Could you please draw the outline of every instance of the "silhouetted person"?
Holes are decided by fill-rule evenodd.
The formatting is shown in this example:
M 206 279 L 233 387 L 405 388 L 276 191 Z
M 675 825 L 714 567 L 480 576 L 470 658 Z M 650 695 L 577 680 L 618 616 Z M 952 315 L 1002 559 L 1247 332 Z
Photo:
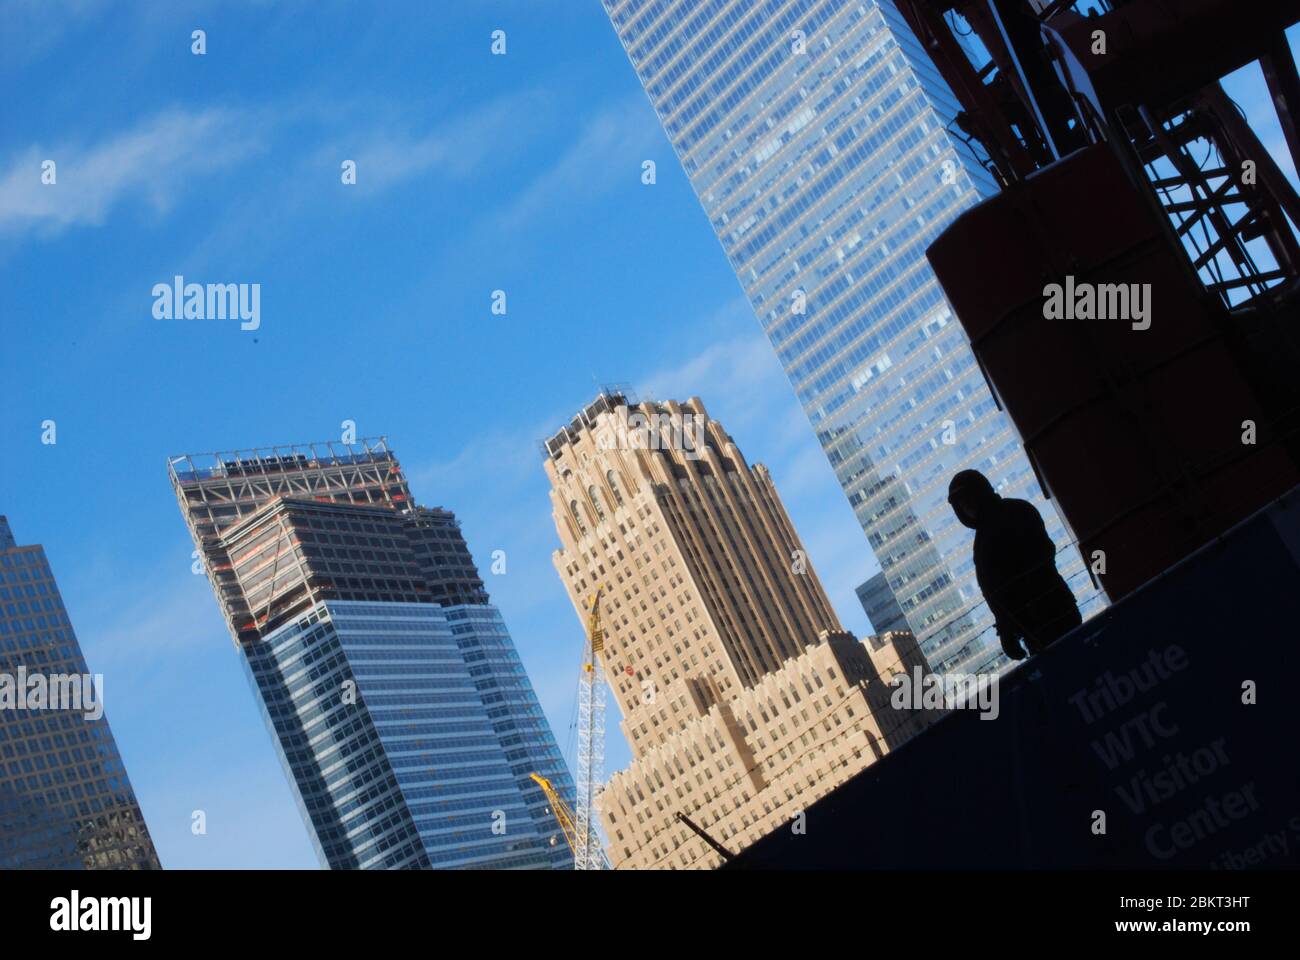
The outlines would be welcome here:
M 949 502 L 960 522 L 976 531 L 973 550 L 976 578 L 988 606 L 992 612 L 1004 651 L 1013 659 L 1023 659 L 1027 652 L 1036 654 L 1082 621 L 1073 595 L 1055 565 L 1056 548 L 1037 509 L 1026 500 L 1001 498 L 981 472 L 969 470 L 956 473 L 949 486 Z

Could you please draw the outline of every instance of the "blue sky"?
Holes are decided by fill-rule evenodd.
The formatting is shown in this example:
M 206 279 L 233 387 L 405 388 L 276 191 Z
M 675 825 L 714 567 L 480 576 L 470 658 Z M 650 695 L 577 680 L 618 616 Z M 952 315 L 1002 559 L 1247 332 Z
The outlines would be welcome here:
M 454 509 L 485 575 L 493 549 L 507 551 L 507 574 L 487 577 L 562 746 L 569 747 L 582 631 L 550 562 L 555 536 L 537 444 L 606 383 L 627 383 L 644 397 L 700 396 L 753 462 L 767 463 L 844 625 L 861 635 L 869 628 L 852 588 L 876 571 L 867 545 L 596 0 L 405 3 L 132 3 L 16 1 L 0 4 L 0 79 L 11 92 L 0 134 L 1 504 L 20 543 L 44 543 L 92 671 L 104 673 L 108 716 L 165 867 L 315 867 L 315 859 L 205 578 L 191 574 L 191 544 L 166 477 L 167 455 L 337 438 L 346 419 L 363 435 L 388 434 L 420 502 Z M 155 321 L 150 289 L 179 273 L 196 282 L 261 283 L 261 329 L 244 333 L 235 321 Z M 629 751 L 611 722 L 608 768 L 624 765 Z M 1252 114 L 1267 104 L 1246 80 L 1234 92 Z M 357 186 L 340 184 L 340 163 L 357 161 Z M 207 31 L 207 55 L 191 54 L 191 30 Z M 506 30 L 507 56 L 490 55 L 494 29 Z M 508 314 L 489 312 L 494 289 L 507 291 Z M 191 813 L 206 811 L 208 835 L 190 834 Z M 57 185 L 39 183 L 44 159 L 57 162 Z M 658 183 L 641 184 L 641 163 L 656 160 Z M 41 444 L 42 421 L 57 422 L 57 444 Z
M 768 464 L 846 626 L 862 635 L 868 624 L 851 590 L 875 570 L 868 548 L 600 7 L 585 0 L 433 4 L 106 4 L 66 3 L 56 24 L 40 3 L 0 6 L 4 85 L 14 91 L 0 138 L 0 301 L 3 314 L 0 501 L 20 543 L 44 543 L 92 670 L 104 673 L 108 715 L 165 867 L 315 867 L 316 861 L 205 579 L 190 573 L 191 544 L 165 475 L 168 454 L 335 438 L 347 418 L 364 434 L 388 434 L 420 501 L 454 509 L 485 574 L 493 549 L 507 550 L 507 575 L 487 577 L 561 744 L 569 747 L 582 632 L 549 558 L 557 545 L 537 443 L 593 397 L 597 383 L 626 382 L 644 396 L 700 395 L 753 461 Z M 261 283 L 261 329 L 244 333 L 237 322 L 154 320 L 150 290 L 178 273 L 194 281 Z M 629 753 L 611 722 L 608 768 L 623 766 Z M 357 186 L 340 184 L 342 160 L 358 162 Z M 507 56 L 490 55 L 492 30 L 506 30 Z M 42 160 L 57 161 L 56 185 L 39 184 Z M 190 54 L 194 28 L 207 30 L 207 55 Z M 489 312 L 493 289 L 507 292 L 507 316 Z M 207 811 L 208 835 L 191 836 L 194 809 Z M 41 421 L 56 421 L 57 444 L 41 445 Z M 643 160 L 657 161 L 657 184 L 640 183 Z

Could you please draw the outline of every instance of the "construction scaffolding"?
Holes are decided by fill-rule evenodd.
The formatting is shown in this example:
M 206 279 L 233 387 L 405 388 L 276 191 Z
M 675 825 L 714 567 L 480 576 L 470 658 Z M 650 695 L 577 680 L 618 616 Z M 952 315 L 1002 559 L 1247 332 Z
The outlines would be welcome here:
M 384 506 L 406 514 L 413 509 L 408 485 L 385 437 L 364 438 L 352 444 L 331 441 L 200 454 L 181 454 L 168 459 L 169 477 L 194 542 L 200 544 L 201 562 L 213 587 L 232 636 L 250 638 L 251 613 L 242 602 L 242 592 L 219 542 L 227 532 L 277 498 L 290 498 L 327 503 Z

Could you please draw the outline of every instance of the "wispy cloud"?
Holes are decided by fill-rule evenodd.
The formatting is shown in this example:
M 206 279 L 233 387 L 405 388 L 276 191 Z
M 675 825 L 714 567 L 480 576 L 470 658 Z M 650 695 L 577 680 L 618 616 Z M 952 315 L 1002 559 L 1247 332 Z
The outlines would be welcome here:
M 586 120 L 573 143 L 511 200 L 489 226 L 494 234 L 516 230 L 543 215 L 553 217 L 556 211 L 569 205 L 573 197 L 592 198 L 617 184 L 639 176 L 641 163 L 662 140 L 662 135 L 645 106 L 644 98 L 626 98 L 594 114 Z
M 193 187 L 197 178 L 233 164 L 259 148 L 259 123 L 245 111 L 209 109 L 198 111 L 173 110 L 160 113 L 128 130 L 91 144 L 33 145 L 4 161 L 8 171 L 0 180 L 0 232 L 19 233 L 34 231 L 52 235 L 73 226 L 97 226 L 104 223 L 116 206 L 130 200 L 143 200 L 157 213 L 167 213 L 182 192 Z M 42 163 L 47 160 L 55 161 L 56 183 L 42 183 Z
M 353 121 L 353 127 L 318 153 L 336 166 L 344 158 L 357 162 L 357 194 L 362 196 L 379 192 L 416 177 L 431 175 L 454 181 L 472 180 L 485 169 L 520 152 L 529 144 L 550 102 L 542 90 L 527 90 L 494 101 L 431 125 L 414 122 L 417 118 L 390 112 L 378 125 Z
M 84 28 L 105 12 L 110 5 L 108 0 L 6 0 L 0 7 L 0 35 L 9 39 L 5 51 L 5 67 L 12 68 L 38 60 L 44 56 L 62 40 L 66 34 Z
M 735 298 L 704 318 L 699 325 L 701 339 L 714 341 L 702 348 L 697 341 L 682 345 L 690 349 L 685 361 L 663 367 L 636 380 L 636 392 L 641 398 L 680 399 L 699 395 L 712 415 L 723 422 L 748 456 L 755 447 L 775 453 L 770 440 L 790 437 L 789 422 L 792 413 L 802 421 L 805 434 L 808 426 L 795 402 L 787 380 L 745 299 Z M 741 436 L 750 438 L 748 445 Z
M 88 662 L 94 671 L 109 673 L 119 668 L 136 670 L 141 663 L 158 662 L 190 652 L 203 645 L 227 646 L 228 639 L 205 577 L 191 574 L 188 567 L 178 563 L 181 573 L 146 578 L 156 589 L 127 604 L 118 603 L 120 598 L 137 592 L 129 589 L 102 596 L 103 603 L 112 605 L 83 621 L 94 625 L 94 629 L 84 629 L 81 639 Z
M 304 249 L 304 224 L 340 203 L 338 198 L 378 210 L 425 180 L 435 187 L 421 196 L 434 198 L 428 216 L 439 217 L 438 204 L 457 196 L 484 191 L 537 145 L 554 107 L 550 92 L 530 87 L 472 108 L 424 99 L 386 103 L 363 97 L 337 103 L 314 98 L 265 106 L 260 115 L 276 118 L 265 125 L 267 139 L 275 139 L 276 174 L 248 179 L 240 203 L 227 205 L 183 260 L 187 272 L 200 273 L 218 263 L 228 270 L 233 253 L 248 266 L 272 260 L 290 244 L 297 253 Z M 443 222 L 444 237 L 472 237 L 478 223 L 492 215 Z M 341 163 L 347 159 L 356 162 L 356 185 L 340 187 Z

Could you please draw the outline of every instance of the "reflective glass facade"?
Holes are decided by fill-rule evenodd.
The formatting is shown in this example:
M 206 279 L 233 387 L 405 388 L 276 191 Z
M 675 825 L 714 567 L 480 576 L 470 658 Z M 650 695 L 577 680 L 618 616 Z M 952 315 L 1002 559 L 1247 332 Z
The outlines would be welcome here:
M 5 517 L 0 517 L 0 681 L 9 687 L 0 707 L 0 869 L 47 868 L 70 869 L 160 869 L 159 861 L 105 715 L 93 716 L 101 710 L 69 709 L 46 703 L 38 708 L 14 699 L 18 684 L 31 691 L 28 681 L 35 674 L 52 684 L 53 678 L 90 675 L 45 554 L 39 545 L 18 546 Z
M 444 613 L 482 701 L 488 717 L 531 818 L 547 841 L 549 867 L 557 869 L 573 869 L 572 854 L 560 833 L 546 797 L 530 776 L 533 771 L 543 774 L 572 807 L 575 796 L 571 776 L 499 611 L 487 603 L 444 607 Z
M 494 702 L 483 690 L 497 675 L 482 650 L 499 646 L 499 638 L 475 618 L 458 617 L 458 626 L 471 628 L 456 636 L 443 608 L 433 604 L 328 601 L 249 648 L 246 665 L 322 864 L 337 869 L 546 868 L 554 861 L 549 813 L 531 810 L 522 783 L 538 767 L 531 737 L 519 736 L 512 746 L 501 740 L 500 728 L 513 722 L 504 697 Z
M 894 8 L 885 0 L 604 0 L 604 5 L 672 144 L 877 556 L 883 575 L 936 671 L 976 671 L 1006 664 L 973 575 L 971 532 L 957 522 L 946 502 L 948 480 L 962 468 L 980 469 L 1003 495 L 1034 500 L 1060 548 L 1057 562 L 1078 596 L 1096 596 L 1053 506 L 1045 501 L 1010 422 L 1000 413 L 925 257 L 925 249 L 959 213 L 997 190 L 987 172 L 947 132 L 959 106 Z
M 322 864 L 334 868 L 375 869 L 484 868 L 573 868 L 573 858 L 532 772 L 542 774 L 571 805 L 575 788 L 503 620 L 487 594 L 454 513 L 413 504 L 400 464 L 381 437 L 348 447 L 331 443 L 171 458 L 171 477 L 182 509 L 241 655 Z
M 910 629 L 903 613 L 883 573 L 879 573 L 857 587 L 855 592 L 872 626 L 873 633 L 877 635 L 891 631 L 902 631 Z

